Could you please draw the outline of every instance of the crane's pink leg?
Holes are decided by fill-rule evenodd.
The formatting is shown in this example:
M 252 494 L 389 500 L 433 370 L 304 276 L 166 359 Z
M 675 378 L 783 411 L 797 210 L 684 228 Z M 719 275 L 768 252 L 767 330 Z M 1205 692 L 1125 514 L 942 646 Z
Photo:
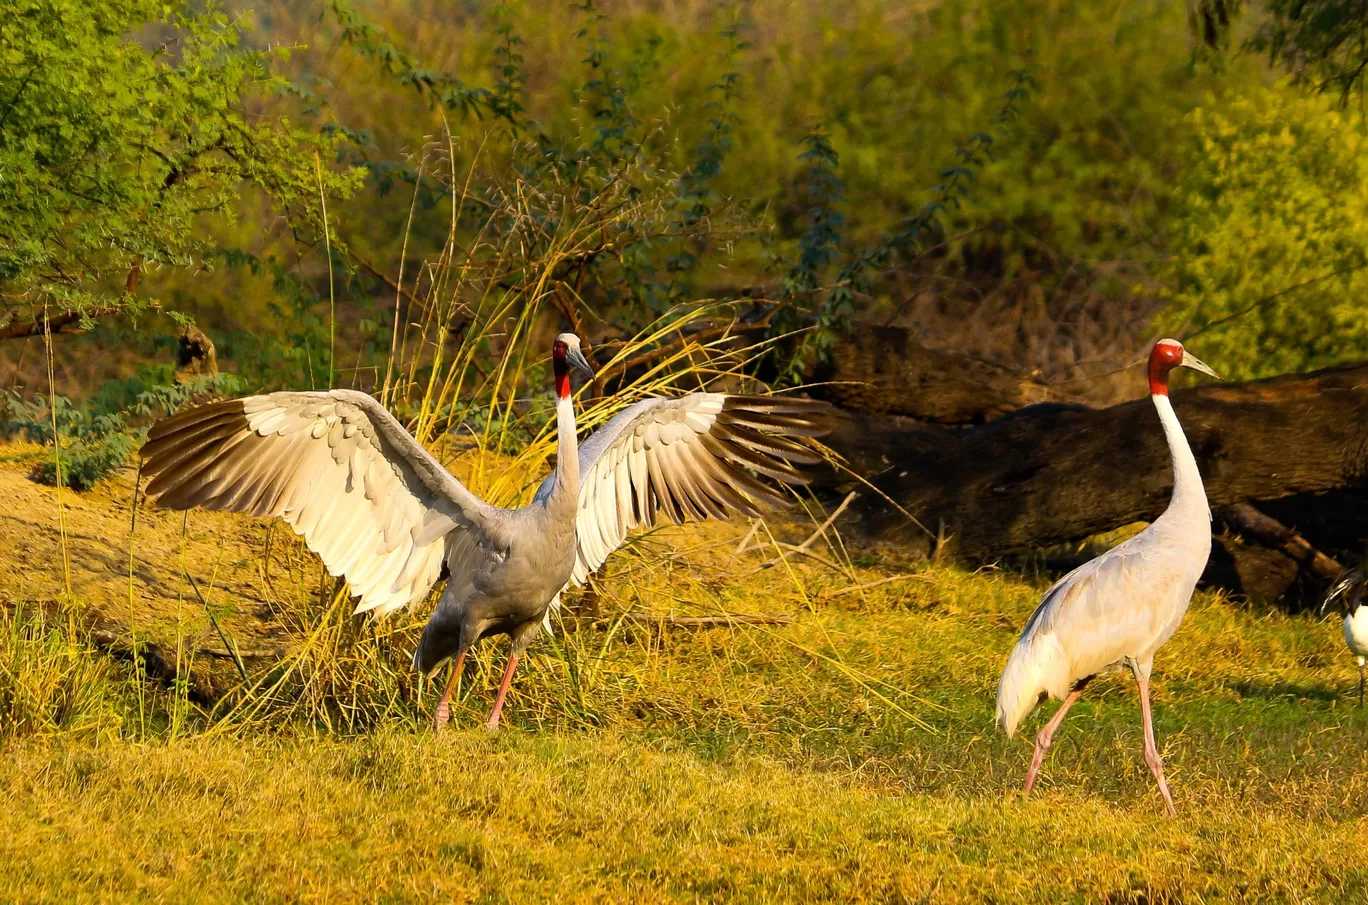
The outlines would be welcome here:
M 1078 699 L 1083 689 L 1083 683 L 1072 690 L 1049 721 L 1039 732 L 1036 737 L 1033 758 L 1024 784 L 1024 793 L 1029 793 L 1034 783 L 1037 774 L 1046 753 L 1051 744 L 1053 736 L 1069 710 Z
M 486 730 L 493 730 L 497 728 L 500 720 L 501 710 L 513 676 L 519 657 L 519 653 L 510 653 L 509 659 L 496 695 L 492 710 L 485 724 Z
M 1148 676 L 1137 674 L 1144 726 L 1144 757 L 1156 781 L 1167 808 L 1168 813 L 1172 816 L 1176 816 L 1176 811 L 1164 777 L 1162 760 L 1156 746 L 1152 723 L 1151 709 L 1149 695 L 1149 681 Z
M 434 712 L 434 731 L 440 732 L 450 719 L 450 699 L 462 671 L 465 652 L 463 651 L 457 655 L 452 668 L 449 680 Z

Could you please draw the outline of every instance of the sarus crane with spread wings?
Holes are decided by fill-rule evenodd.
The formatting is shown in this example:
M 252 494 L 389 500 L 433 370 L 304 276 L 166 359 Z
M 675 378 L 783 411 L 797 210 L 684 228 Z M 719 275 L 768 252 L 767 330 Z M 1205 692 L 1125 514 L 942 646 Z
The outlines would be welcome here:
M 1024 789 L 1029 793 L 1055 732 L 1085 686 L 1097 674 L 1127 667 L 1137 679 L 1143 720 L 1144 756 L 1170 814 L 1175 812 L 1152 728 L 1149 685 L 1154 655 L 1180 625 L 1210 554 L 1211 517 L 1198 466 L 1168 397 L 1168 376 L 1177 367 L 1191 368 L 1214 377 L 1216 372 L 1186 351 L 1178 340 L 1160 339 L 1151 350 L 1148 367 L 1149 391 L 1172 457 L 1173 489 L 1168 509 L 1140 533 L 1070 573 L 1049 589 L 1026 625 L 999 680 L 996 721 L 1010 737 L 1044 694 L 1063 702 L 1038 734 Z
M 700 392 L 676 398 L 648 398 L 629 405 L 578 447 L 570 380 L 571 366 L 593 375 L 576 335 L 564 332 L 552 343 L 558 441 L 556 465 L 528 505 L 517 509 L 498 508 L 474 496 L 374 398 L 358 391 L 280 392 L 212 403 L 176 415 L 153 426 L 142 452 L 149 499 L 168 509 L 207 508 L 284 519 L 321 558 L 332 575 L 345 577 L 362 613 L 388 614 L 424 600 L 447 567 L 448 582 L 413 654 L 413 667 L 428 675 L 454 657 L 451 677 L 433 715 L 437 729 L 448 723 L 450 699 L 469 647 L 482 638 L 506 633 L 511 639 L 510 655 L 485 727 L 495 729 L 519 658 L 570 585 L 581 585 L 638 526 L 652 526 L 662 514 L 673 523 L 738 514 L 754 516 L 785 501 L 767 478 L 799 486 L 808 480 L 796 466 L 815 464 L 821 456 L 798 439 L 822 436 L 824 403 L 799 398 Z

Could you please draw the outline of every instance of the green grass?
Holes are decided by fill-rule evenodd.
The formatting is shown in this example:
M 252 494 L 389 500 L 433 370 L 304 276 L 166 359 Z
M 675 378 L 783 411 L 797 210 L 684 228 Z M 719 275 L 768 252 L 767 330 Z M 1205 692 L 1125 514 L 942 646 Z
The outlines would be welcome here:
M 859 594 L 823 568 L 799 566 L 793 580 L 767 571 L 731 584 L 717 579 L 730 544 L 714 562 L 702 551 L 681 564 L 615 578 L 603 606 L 799 613 L 796 625 L 660 633 L 600 623 L 537 645 L 510 698 L 509 729 L 491 737 L 478 728 L 503 652 L 485 651 L 453 717 L 457 730 L 435 739 L 420 722 L 433 693 L 370 733 L 343 736 L 301 726 L 268 732 L 253 724 L 206 724 L 189 736 L 52 731 L 8 740 L 0 783 L 0 864 L 0 901 L 505 902 L 539 901 L 1348 902 L 1368 897 L 1368 872 L 1353 854 L 1368 842 L 1368 715 L 1353 706 L 1354 668 L 1332 624 L 1248 610 L 1204 593 L 1155 666 L 1156 728 L 1180 815 L 1167 820 L 1140 755 L 1141 735 L 1133 681 L 1097 682 L 1065 723 L 1030 800 L 1017 793 L 1030 754 L 1026 739 L 1006 740 L 991 725 L 996 675 L 1041 586 L 1007 575 L 875 561 L 854 571 L 858 584 L 915 572 Z M 1048 706 L 1031 717 L 1029 733 L 1049 714 Z

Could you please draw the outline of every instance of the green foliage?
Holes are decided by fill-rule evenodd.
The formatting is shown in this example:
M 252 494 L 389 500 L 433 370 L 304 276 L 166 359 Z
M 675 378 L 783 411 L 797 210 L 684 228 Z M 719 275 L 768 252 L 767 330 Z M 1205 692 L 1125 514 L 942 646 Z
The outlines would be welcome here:
M 429 143 L 423 152 L 399 161 L 372 155 L 366 162 L 386 193 L 398 178 L 414 184 L 415 211 L 433 214 L 404 225 L 405 237 L 419 247 L 444 247 L 461 260 L 462 302 L 474 311 L 491 298 L 549 299 L 574 329 L 590 318 L 616 324 L 621 339 L 697 296 L 696 269 L 704 255 L 718 255 L 750 220 L 713 191 L 714 180 L 724 171 L 737 118 L 731 107 L 740 96 L 736 60 L 746 47 L 733 20 L 720 33 L 714 63 L 724 69 L 706 91 L 708 119 L 665 126 L 645 124 L 638 111 L 659 77 L 655 60 L 660 38 L 649 35 L 623 55 L 608 33 L 614 21 L 588 2 L 576 7 L 579 26 L 573 34 L 580 57 L 571 68 L 579 77 L 558 91 L 565 107 L 580 119 L 543 123 L 525 116 L 525 86 L 529 78 L 519 25 L 526 20 L 521 5 L 500 5 L 484 23 L 490 28 L 489 72 L 475 76 L 489 80 L 490 88 L 474 87 L 471 79 L 434 70 L 340 1 L 330 6 L 343 42 L 443 117 L 455 112 L 457 121 L 443 120 L 442 129 L 460 129 L 446 148 Z M 661 146 L 689 147 L 691 160 L 677 168 L 661 156 Z M 374 355 L 362 354 L 360 368 L 383 369 L 388 348 L 376 346 Z M 362 315 L 365 325 L 394 326 L 388 311 L 373 308 Z M 351 244 L 369 247 L 377 237 L 363 234 Z
M 1188 118 L 1196 134 L 1177 193 L 1184 215 L 1176 219 L 1171 235 L 1171 302 L 1161 321 L 1169 333 L 1190 337 L 1199 332 L 1202 356 L 1225 376 L 1243 378 L 1307 369 L 1363 358 L 1368 345 L 1368 257 L 1362 236 L 1368 227 L 1368 132 L 1360 116 L 1331 109 L 1331 102 L 1283 89 L 1203 107 Z
M 329 9 L 341 28 L 338 40 L 374 62 L 385 74 L 391 76 L 398 84 L 414 90 L 433 104 L 459 113 L 478 114 L 489 105 L 491 96 L 487 90 L 468 88 L 459 78 L 427 69 L 410 54 L 390 42 L 384 32 L 355 12 L 349 3 L 333 0 Z
M 245 185 L 262 189 L 275 210 L 306 224 L 317 224 L 320 193 L 342 198 L 357 185 L 357 173 L 319 168 L 316 156 L 332 159 L 339 140 L 296 128 L 282 115 L 250 115 L 246 108 L 286 87 L 273 70 L 283 54 L 241 47 L 239 25 L 214 4 L 168 4 L 151 0 L 2 0 L 0 8 L 0 158 L 0 298 L 9 322 L 58 310 L 85 320 L 113 312 L 137 313 L 145 307 L 134 294 L 143 271 L 201 265 L 211 244 L 200 223 L 205 214 L 232 218 Z
M 784 299 L 799 309 L 781 328 L 814 314 L 823 326 L 813 341 L 824 346 L 850 318 L 901 318 L 910 300 L 930 300 L 956 327 L 984 305 L 1018 306 L 1044 320 L 1063 310 L 1082 320 L 1144 324 L 1173 209 L 1172 176 L 1186 165 L 1187 114 L 1209 93 L 1262 90 L 1260 64 L 1248 57 L 1219 70 L 1193 60 L 1183 9 L 1170 6 L 1112 8 L 1037 0 L 999 0 L 986 9 L 951 0 L 930 10 L 898 13 L 881 0 L 857 0 L 836 8 L 808 1 L 786 11 L 760 6 L 673 9 L 579 6 L 570 21 L 551 0 L 531 0 L 453 15 L 427 0 L 367 5 L 365 24 L 348 11 L 331 18 L 361 55 L 298 54 L 293 63 L 330 86 L 332 108 L 357 133 L 375 137 L 366 161 L 384 194 L 357 196 L 338 217 L 348 245 L 393 277 L 400 252 L 443 248 L 451 218 L 443 193 L 470 188 L 459 222 L 461 247 L 508 233 L 487 231 L 479 209 L 521 196 L 546 224 L 608 222 L 617 239 L 593 244 L 589 260 L 566 260 L 547 285 L 599 341 L 620 321 L 634 325 L 683 301 L 704 298 Z M 595 197 L 640 199 L 631 217 L 576 216 Z M 997 122 L 1007 88 L 1033 96 L 1010 122 Z M 393 187 L 418 182 L 412 225 Z M 819 123 L 829 157 L 817 162 L 804 141 Z M 1017 60 L 1030 48 L 1032 82 L 1014 83 Z M 365 267 L 349 305 L 365 305 Z M 298 17 L 281 29 L 312 34 L 310 22 Z M 933 321 L 917 324 L 932 341 L 945 332 Z M 444 155 L 446 127 L 454 132 L 454 161 Z M 813 167 L 824 167 L 836 181 L 824 188 Z M 377 61 L 396 81 L 373 77 Z M 818 203 L 837 184 L 841 199 Z M 385 149 L 416 149 L 404 160 Z M 273 5 L 272 22 L 291 14 Z M 973 197 L 961 194 L 973 172 Z
M 1237 111 L 1283 102 L 1292 121 L 1314 118 L 1249 55 L 1213 64 L 1193 52 L 1182 8 L 997 0 L 985 9 L 957 0 L 907 13 L 878 0 L 829 5 L 644 8 L 523 0 L 455 13 L 431 0 L 328 6 L 322 21 L 281 0 L 259 10 L 271 31 L 241 32 L 214 7 L 160 7 L 124 0 L 95 12 L 83 6 L 65 33 L 31 23 L 5 33 L 4 48 L 47 48 L 80 78 L 24 115 L 58 133 L 74 106 L 101 110 L 99 139 L 63 170 L 43 171 L 55 198 L 86 196 L 84 184 L 65 194 L 62 180 L 99 173 L 107 191 L 27 236 L 82 236 L 92 270 L 71 286 L 28 269 L 40 290 L 27 304 L 107 310 L 71 293 L 99 292 L 102 306 L 138 306 L 118 288 L 136 267 L 169 307 L 188 312 L 219 341 L 220 357 L 253 388 L 377 386 L 398 367 L 408 387 L 422 385 L 454 347 L 412 327 L 443 322 L 456 338 L 470 317 L 534 315 L 583 332 L 606 357 L 643 326 L 700 298 L 758 299 L 748 316 L 781 330 L 815 325 L 786 369 L 791 380 L 855 318 L 902 321 L 934 344 L 964 345 L 976 322 L 1000 333 L 990 358 L 1061 345 L 1068 363 L 1134 350 L 1091 349 L 1080 336 L 1116 333 L 1139 344 L 1161 299 L 1176 302 L 1164 325 L 1202 326 L 1315 274 L 1290 266 L 1200 305 L 1221 265 L 1200 236 L 1233 216 L 1203 192 L 1209 121 L 1192 110 Z M 1265 359 L 1262 369 L 1348 358 L 1356 341 L 1324 338 L 1353 311 L 1326 319 L 1303 312 L 1276 325 L 1235 317 L 1221 333 L 1261 354 L 1274 343 L 1297 351 Z M 390 397 L 402 412 L 507 433 L 482 377 L 435 406 Z M 1287 153 L 1312 178 L 1318 168 L 1356 178 L 1344 157 L 1321 161 L 1303 142 Z M 1304 248 L 1306 263 L 1327 253 L 1325 273 L 1353 265 L 1341 237 Z M 373 190 L 343 198 L 356 177 L 326 166 L 340 154 L 365 167 Z M 21 53 L 0 84 L 26 104 Z M 283 34 L 307 39 L 288 60 L 272 49 Z M 325 244 L 317 195 L 320 169 L 331 216 Z M 143 224 L 138 242 L 103 241 L 129 223 Z M 1053 324 L 1058 344 L 1029 334 L 1027 324 Z M 504 340 L 489 339 L 476 360 L 502 357 Z M 294 126 L 305 120 L 325 123 L 316 135 Z
M 59 484 L 83 491 L 127 463 L 142 443 L 148 425 L 157 418 L 167 416 L 192 399 L 213 393 L 231 395 L 241 392 L 244 384 L 232 374 L 218 374 L 193 378 L 181 384 L 170 384 L 170 367 L 106 384 L 86 404 L 74 404 L 65 396 L 44 397 L 40 395 L 30 402 L 12 391 L 0 401 L 5 415 L 2 434 L 27 436 L 31 441 L 51 443 L 60 438 L 59 455 L 40 461 L 33 475 L 41 484 Z
M 1368 68 L 1368 7 L 1356 0 L 1270 0 L 1254 8 L 1252 33 L 1242 42 L 1245 49 L 1266 54 L 1270 62 L 1290 72 L 1295 82 L 1307 85 L 1315 92 L 1337 94 L 1341 106 L 1347 106 L 1352 95 L 1362 93 Z M 1195 27 L 1208 45 L 1218 49 L 1227 42 L 1233 22 L 1246 5 L 1242 0 L 1197 0 L 1190 4 Z
M 1354 0 L 1268 0 L 1258 31 L 1248 44 L 1253 48 L 1267 52 L 1271 60 L 1310 82 L 1316 91 L 1337 93 L 1341 105 L 1346 105 L 1352 94 L 1362 92 L 1368 64 L 1368 6 Z
M 955 150 L 956 164 L 939 172 L 942 182 L 933 187 L 934 198 L 911 216 L 905 218 L 871 245 L 857 250 L 837 274 L 817 309 L 816 327 L 803 341 L 787 366 L 789 376 L 796 378 L 809 357 L 824 359 L 876 289 L 876 278 L 899 256 L 910 259 L 925 254 L 944 240 L 946 218 L 959 210 L 978 171 L 992 160 L 993 137 L 985 132 L 977 132 Z M 799 158 L 813 161 L 809 189 L 815 200 L 810 225 L 799 242 L 800 255 L 785 285 L 785 297 L 818 290 L 818 277 L 838 256 L 839 240 L 838 229 L 845 219 L 828 207 L 841 198 L 843 187 L 834 173 L 838 158 L 823 135 L 817 132 L 809 138 L 809 149 Z M 1020 112 L 1019 105 L 1029 97 L 1028 87 L 1034 82 L 1025 68 L 1011 73 L 1012 86 L 1005 94 L 1002 108 L 992 119 L 993 126 L 1011 122 Z
M 824 128 L 817 126 L 804 139 L 804 150 L 797 158 L 807 166 L 804 176 L 805 192 L 810 206 L 807 213 L 807 225 L 799 239 L 797 259 L 790 268 L 783 287 L 784 297 L 790 299 L 802 297 L 818 290 L 829 266 L 839 259 L 842 229 L 847 219 L 836 207 L 843 199 L 844 185 L 837 172 L 839 157 Z

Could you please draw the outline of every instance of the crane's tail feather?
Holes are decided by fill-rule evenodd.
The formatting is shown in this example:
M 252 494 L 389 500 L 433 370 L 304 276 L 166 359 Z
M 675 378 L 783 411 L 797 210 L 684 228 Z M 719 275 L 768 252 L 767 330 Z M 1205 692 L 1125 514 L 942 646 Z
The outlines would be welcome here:
M 996 711 L 996 723 L 1011 738 L 1020 724 L 1036 705 L 1042 693 L 1061 698 L 1066 694 L 1069 684 L 1069 663 L 1064 651 L 1052 633 L 1039 636 L 1024 638 L 1014 648 L 999 682 Z

